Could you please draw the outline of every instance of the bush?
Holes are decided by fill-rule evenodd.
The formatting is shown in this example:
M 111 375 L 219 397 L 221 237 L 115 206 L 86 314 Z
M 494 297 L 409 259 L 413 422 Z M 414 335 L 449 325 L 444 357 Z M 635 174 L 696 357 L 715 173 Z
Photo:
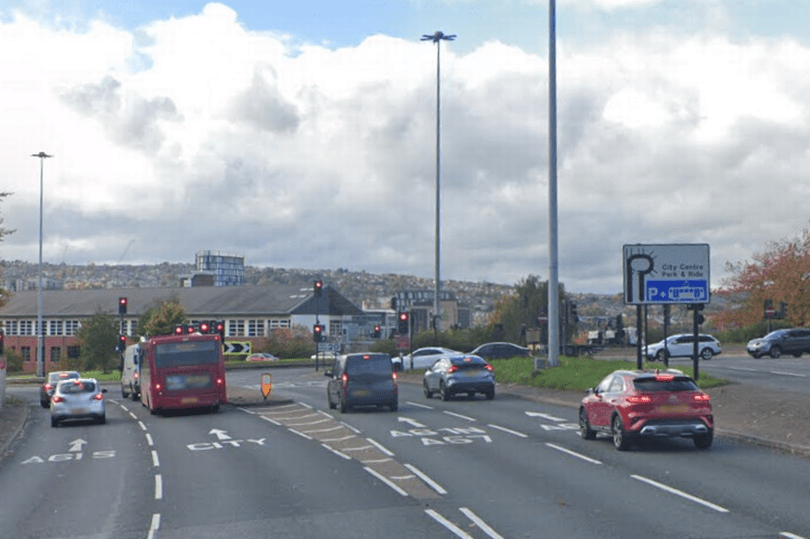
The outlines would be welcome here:
M 282 329 L 272 330 L 270 334 L 257 352 L 261 352 L 270 353 L 281 359 L 302 358 L 308 358 L 315 353 L 315 344 L 312 339 L 312 335 L 303 327 L 295 327 L 290 329 Z

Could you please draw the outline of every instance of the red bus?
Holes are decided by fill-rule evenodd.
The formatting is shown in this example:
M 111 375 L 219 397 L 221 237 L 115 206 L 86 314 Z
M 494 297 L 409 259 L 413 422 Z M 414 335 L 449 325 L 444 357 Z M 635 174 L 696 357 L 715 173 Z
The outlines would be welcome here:
M 153 337 L 141 342 L 140 378 L 141 402 L 154 414 L 165 410 L 191 408 L 208 408 L 213 412 L 217 412 L 221 404 L 227 404 L 224 357 L 221 337 L 217 335 L 195 333 L 191 334 Z

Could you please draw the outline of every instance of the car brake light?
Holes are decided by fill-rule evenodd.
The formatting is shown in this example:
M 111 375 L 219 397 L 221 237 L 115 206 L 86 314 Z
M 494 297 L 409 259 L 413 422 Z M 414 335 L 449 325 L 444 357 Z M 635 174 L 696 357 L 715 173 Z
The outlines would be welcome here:
M 627 402 L 635 404 L 644 404 L 651 403 L 652 401 L 651 397 L 647 395 L 631 395 L 626 398 Z
M 161 391 L 162 387 L 163 386 L 159 383 L 156 383 L 155 386 L 155 390 L 157 391 Z
M 494 372 L 492 365 L 488 364 L 487 363 L 484 367 L 485 369 L 489 371 Z
M 662 382 L 666 381 L 670 381 L 674 380 L 674 376 L 673 375 L 663 374 L 656 374 L 655 378 L 657 382 L 658 381 L 662 381 Z
M 703 393 L 699 394 L 697 394 L 693 396 L 693 400 L 697 401 L 698 402 L 709 402 L 711 398 L 710 395 Z
M 398 377 L 396 372 L 394 372 L 396 371 L 392 372 L 392 377 L 394 381 L 396 381 Z
M 54 387 L 54 385 L 49 383 L 46 383 L 44 387 L 45 387 L 46 391 L 51 391 Z
M 60 396 L 57 395 L 52 397 L 51 401 L 55 403 L 59 403 L 64 401 L 64 398 Z
M 101 393 L 96 393 L 93 398 L 96 400 L 100 401 L 103 400 L 103 394 Z
M 343 373 L 341 376 L 341 380 L 344 386 L 345 385 L 346 385 L 349 379 L 348 375 L 347 373 Z
M 134 379 L 137 379 L 135 380 L 139 379 L 139 373 L 135 372 L 137 373 L 134 373 Z
M 453 365 L 448 368 L 447 373 L 449 374 L 457 372 L 459 370 L 457 365 Z

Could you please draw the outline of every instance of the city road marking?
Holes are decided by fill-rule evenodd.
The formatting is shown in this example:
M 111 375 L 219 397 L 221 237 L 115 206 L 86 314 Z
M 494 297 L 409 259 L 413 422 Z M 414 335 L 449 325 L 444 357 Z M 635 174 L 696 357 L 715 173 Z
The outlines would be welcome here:
M 412 406 L 430 410 L 434 409 L 434 407 L 415 402 L 407 401 L 407 405 L 408 404 Z
M 523 438 L 527 438 L 528 436 L 529 435 L 516 431 L 503 427 L 493 424 L 488 424 L 489 427 Z
M 469 535 L 465 532 L 456 526 L 450 521 L 446 519 L 436 511 L 432 509 L 424 510 L 429 516 L 442 525 L 458 537 L 464 539 L 473 539 L 473 537 Z
M 160 526 L 160 514 L 155 512 L 152 516 L 150 527 L 148 532 L 147 539 L 154 539 L 155 533 L 159 530 Z
M 525 414 L 530 417 L 539 417 L 550 421 L 557 422 L 562 422 L 566 420 L 561 418 L 560 418 L 547 414 L 537 412 L 529 411 L 525 411 Z
M 451 416 L 466 420 L 471 422 L 475 422 L 477 420 L 476 419 L 466 416 L 452 412 L 446 411 L 443 412 L 443 413 Z
M 153 467 L 159 467 L 159 462 L 158 455 L 156 451 L 152 450 L 151 452 L 153 463 Z
M 161 500 L 163 496 L 162 483 L 162 476 L 159 474 L 155 474 L 155 489 L 154 500 Z
M 394 453 L 389 450 L 381 444 L 370 438 L 367 438 L 367 441 L 373 445 L 379 450 L 385 454 L 390 457 L 394 457 L 395 455 Z
M 477 515 L 467 508 L 462 507 L 460 510 L 464 514 L 490 537 L 494 539 L 504 539 L 501 535 L 496 532 L 481 519 Z
M 369 467 L 363 467 L 366 471 L 374 476 L 394 490 L 398 493 L 403 496 L 408 496 L 408 493 L 390 480 Z
M 549 447 L 567 454 L 591 463 L 596 464 L 603 464 L 599 461 L 575 452 L 557 445 L 549 443 L 544 444 Z
M 684 492 L 647 478 L 633 474 L 631 477 L 655 487 L 666 491 L 694 502 L 719 512 L 728 514 L 729 510 L 724 508 L 723 507 L 691 495 Z
M 405 467 L 411 471 L 423 481 L 441 495 L 446 495 L 448 492 L 437 483 L 421 471 L 414 466 L 410 464 L 404 464 Z
M 782 371 L 770 371 L 771 374 L 787 376 L 798 377 L 806 377 L 806 375 L 804 374 L 798 373 L 794 373 Z

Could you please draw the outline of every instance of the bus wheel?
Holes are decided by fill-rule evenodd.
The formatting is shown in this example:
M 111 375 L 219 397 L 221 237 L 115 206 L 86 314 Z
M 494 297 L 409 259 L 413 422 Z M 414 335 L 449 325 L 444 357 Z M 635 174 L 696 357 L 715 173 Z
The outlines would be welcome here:
M 217 413 L 220 411 L 220 407 L 219 403 L 215 404 L 211 407 L 211 413 Z

